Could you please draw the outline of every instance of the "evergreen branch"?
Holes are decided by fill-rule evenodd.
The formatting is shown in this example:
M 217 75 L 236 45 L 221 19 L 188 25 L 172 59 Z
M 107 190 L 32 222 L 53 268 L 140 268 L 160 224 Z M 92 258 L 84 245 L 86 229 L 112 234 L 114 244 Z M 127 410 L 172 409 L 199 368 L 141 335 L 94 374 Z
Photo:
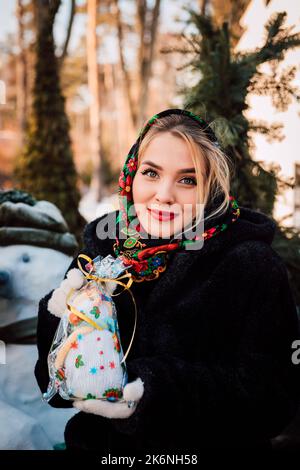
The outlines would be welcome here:
M 191 46 L 190 52 L 194 52 L 197 54 L 199 54 L 201 52 L 201 48 L 197 46 L 196 36 L 194 35 L 190 36 L 192 37 L 190 38 L 184 33 L 183 32 L 182 36 L 185 41 Z
M 160 49 L 160 53 L 166 54 L 171 53 L 180 53 L 182 54 L 191 53 L 192 51 L 185 48 L 183 48 L 175 46 L 170 46 L 172 47 L 165 46 Z
M 269 164 L 268 163 L 269 168 L 264 168 L 263 165 L 266 165 L 265 161 L 253 160 L 251 158 L 251 165 L 258 170 L 256 171 L 264 173 L 267 175 L 273 174 L 275 176 L 277 184 L 280 185 L 284 188 L 289 188 L 293 189 L 294 187 L 294 183 L 292 182 L 293 178 L 284 178 L 280 176 L 278 176 L 278 172 L 279 172 L 281 168 L 278 164 L 273 162 Z
M 271 17 L 267 22 L 265 25 L 266 37 L 266 43 L 270 42 L 277 36 L 279 32 L 282 32 L 282 26 L 286 20 L 287 14 L 286 12 L 278 12 L 271 16 Z
M 283 130 L 283 125 L 280 123 L 269 123 L 261 120 L 257 121 L 249 121 L 249 131 L 250 131 L 264 135 L 265 135 L 268 142 L 277 141 L 281 141 L 284 139 L 284 135 L 280 132 Z
M 273 68 L 273 74 L 269 75 L 260 73 L 256 73 L 250 83 L 248 91 L 256 94 L 260 96 L 270 96 L 274 107 L 280 111 L 285 111 L 293 99 L 300 101 L 300 92 L 299 88 L 291 83 L 295 78 L 297 69 L 293 66 L 286 68 L 280 75 L 278 72 L 277 65 L 277 61 L 274 61 Z

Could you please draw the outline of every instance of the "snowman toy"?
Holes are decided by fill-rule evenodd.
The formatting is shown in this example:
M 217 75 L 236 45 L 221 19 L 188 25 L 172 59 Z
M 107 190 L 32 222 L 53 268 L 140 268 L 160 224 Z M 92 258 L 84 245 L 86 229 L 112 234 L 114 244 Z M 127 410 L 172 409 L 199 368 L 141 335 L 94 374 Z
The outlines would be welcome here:
M 78 255 L 79 270 L 75 268 L 69 271 L 66 279 L 62 282 L 61 287 L 54 292 L 48 304 L 49 311 L 61 317 L 48 357 L 48 362 L 50 382 L 47 391 L 44 395 L 44 399 L 48 401 L 58 392 L 62 398 L 70 400 L 83 399 L 98 399 L 112 401 L 123 401 L 123 390 L 128 380 L 125 361 L 129 348 L 124 356 L 121 344 L 115 304 L 112 299 L 112 295 L 118 283 L 128 288 L 132 281 L 129 273 L 119 278 L 130 277 L 127 286 L 116 279 L 129 267 L 123 265 L 122 261 L 109 255 L 104 258 L 99 256 L 93 260 L 84 255 Z M 85 267 L 88 271 L 83 270 L 79 261 L 81 257 L 88 261 Z

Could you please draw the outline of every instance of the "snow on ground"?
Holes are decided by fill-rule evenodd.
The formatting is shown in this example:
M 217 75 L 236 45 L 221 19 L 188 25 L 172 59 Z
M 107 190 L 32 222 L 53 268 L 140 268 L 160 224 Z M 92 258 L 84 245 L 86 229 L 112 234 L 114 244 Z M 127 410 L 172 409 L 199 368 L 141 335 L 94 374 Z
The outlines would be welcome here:
M 101 216 L 113 211 L 117 210 L 119 206 L 118 203 L 118 195 L 119 194 L 115 193 L 110 196 L 105 197 L 99 202 L 96 201 L 95 196 L 92 191 L 88 191 L 81 199 L 79 206 L 79 211 L 84 218 L 89 222 Z

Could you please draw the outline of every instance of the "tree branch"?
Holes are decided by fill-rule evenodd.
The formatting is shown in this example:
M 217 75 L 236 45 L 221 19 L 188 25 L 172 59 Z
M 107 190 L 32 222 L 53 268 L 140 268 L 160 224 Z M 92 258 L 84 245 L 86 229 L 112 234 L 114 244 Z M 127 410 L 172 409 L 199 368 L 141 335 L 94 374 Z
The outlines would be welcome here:
M 137 117 L 136 114 L 135 107 L 133 99 L 131 90 L 129 73 L 128 73 L 125 62 L 125 58 L 123 52 L 123 29 L 122 25 L 121 14 L 118 0 L 113 0 L 115 10 L 117 30 L 118 35 L 118 39 L 119 57 L 122 71 L 124 78 L 125 85 L 128 102 L 131 116 L 134 126 L 136 126 Z
M 76 8 L 75 0 L 71 0 L 71 8 L 66 37 L 62 52 L 59 58 L 59 65 L 62 66 L 62 64 L 67 54 L 67 51 L 71 35 L 72 28 L 75 15 L 75 6 Z

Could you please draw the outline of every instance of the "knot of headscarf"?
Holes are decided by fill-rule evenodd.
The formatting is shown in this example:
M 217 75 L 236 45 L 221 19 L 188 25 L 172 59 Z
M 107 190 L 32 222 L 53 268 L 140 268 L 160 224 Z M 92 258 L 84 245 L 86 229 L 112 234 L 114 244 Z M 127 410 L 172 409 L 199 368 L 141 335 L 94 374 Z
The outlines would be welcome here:
M 166 270 L 169 255 L 177 250 L 196 249 L 203 246 L 203 242 L 217 235 L 228 228 L 230 224 L 236 221 L 240 215 L 240 211 L 236 199 L 231 195 L 229 208 L 220 222 L 214 226 L 206 230 L 200 235 L 198 234 L 191 238 L 189 238 L 183 233 L 180 239 L 173 238 L 169 239 L 143 237 L 143 229 L 138 221 L 134 226 L 134 220 L 136 223 L 136 215 L 132 207 L 134 204 L 132 192 L 132 183 L 138 167 L 138 154 L 140 142 L 151 127 L 158 120 L 170 114 L 175 114 L 187 116 L 197 122 L 206 135 L 216 147 L 220 147 L 219 143 L 213 131 L 205 120 L 190 111 L 179 109 L 168 109 L 157 114 L 152 117 L 141 130 L 137 140 L 131 148 L 128 154 L 119 178 L 119 211 L 117 219 L 117 230 L 116 241 L 113 246 L 116 257 L 120 257 L 131 273 L 133 281 L 138 282 L 157 279 L 162 272 Z

